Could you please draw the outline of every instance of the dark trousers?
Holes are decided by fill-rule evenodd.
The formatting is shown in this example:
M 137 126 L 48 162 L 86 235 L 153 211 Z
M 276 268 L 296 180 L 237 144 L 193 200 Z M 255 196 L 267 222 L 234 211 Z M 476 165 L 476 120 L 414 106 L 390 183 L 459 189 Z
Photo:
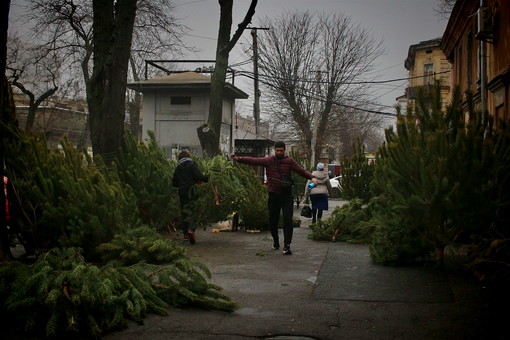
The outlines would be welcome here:
M 323 210 L 319 209 L 312 209 L 312 223 L 315 223 L 317 219 L 320 220 L 321 220 L 323 214 Z
M 283 226 L 284 244 L 288 244 L 289 246 L 292 241 L 293 231 L 292 217 L 293 215 L 293 198 L 291 194 L 285 194 L 269 193 L 268 196 L 269 224 L 270 229 L 273 239 L 274 243 L 279 243 L 278 227 L 280 215 L 280 209 L 283 214 Z
M 190 230 L 194 231 L 196 227 L 191 223 L 192 216 L 194 208 L 194 203 L 195 199 L 190 198 L 188 194 L 183 195 L 179 195 L 180 200 L 181 220 L 181 229 L 184 235 Z

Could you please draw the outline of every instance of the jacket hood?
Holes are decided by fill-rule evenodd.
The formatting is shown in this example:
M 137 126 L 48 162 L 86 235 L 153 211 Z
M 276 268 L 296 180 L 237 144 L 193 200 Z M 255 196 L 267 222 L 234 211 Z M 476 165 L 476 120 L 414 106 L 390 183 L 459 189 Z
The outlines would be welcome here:
M 187 157 L 183 157 L 185 158 L 180 159 L 178 163 L 179 163 L 178 166 L 181 167 L 186 167 L 189 163 L 190 161 L 191 163 L 192 159 Z
M 325 171 L 314 171 L 313 174 L 318 180 L 324 180 L 328 178 L 328 173 Z

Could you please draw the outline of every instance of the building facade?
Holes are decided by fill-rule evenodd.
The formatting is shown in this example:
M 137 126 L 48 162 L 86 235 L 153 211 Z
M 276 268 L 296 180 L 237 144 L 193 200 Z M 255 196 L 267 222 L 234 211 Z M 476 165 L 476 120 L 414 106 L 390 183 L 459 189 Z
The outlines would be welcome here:
M 453 84 L 458 85 L 462 93 L 470 92 L 474 95 L 475 108 L 494 117 L 496 127 L 503 121 L 510 120 L 509 109 L 510 47 L 510 0 L 458 0 L 453 9 L 440 45 L 447 58 L 452 64 L 452 78 Z M 468 99 L 464 95 L 465 105 Z
M 444 108 L 451 100 L 451 65 L 440 48 L 441 38 L 434 39 L 420 42 L 409 47 L 408 55 L 404 63 L 405 68 L 409 71 L 409 79 L 408 86 L 404 97 L 399 97 L 400 101 L 405 98 L 409 107 L 414 107 L 416 99 L 420 93 L 426 96 L 429 94 L 436 82 L 439 82 L 441 87 L 441 99 Z
M 154 132 L 158 143 L 165 151 L 169 157 L 174 157 L 176 151 L 185 148 L 194 154 L 201 156 L 203 155 L 196 129 L 208 121 L 211 77 L 194 72 L 182 72 L 156 78 L 129 83 L 127 87 L 143 93 L 143 114 L 142 139 L 148 138 L 150 130 Z M 233 152 L 235 105 L 235 99 L 247 99 L 248 95 L 230 83 L 226 83 L 224 92 L 221 129 L 220 136 L 220 146 L 223 153 L 229 153 Z
M 235 121 L 235 126 L 236 130 L 244 131 L 254 134 L 256 134 L 256 123 L 254 117 L 245 117 L 238 114 L 237 113 Z M 269 133 L 270 127 L 268 122 L 259 122 L 259 136 L 263 138 L 269 138 Z
M 88 109 L 86 101 L 61 98 L 51 97 L 44 101 L 37 107 L 31 131 L 38 133 L 44 134 L 49 147 L 59 147 L 62 137 L 66 136 L 69 141 L 74 145 L 80 148 L 86 148 L 90 153 L 92 150 L 90 139 L 90 133 L 87 122 L 88 118 Z M 29 97 L 20 93 L 14 93 L 14 100 L 16 108 L 16 118 L 20 128 L 25 129 L 29 110 Z

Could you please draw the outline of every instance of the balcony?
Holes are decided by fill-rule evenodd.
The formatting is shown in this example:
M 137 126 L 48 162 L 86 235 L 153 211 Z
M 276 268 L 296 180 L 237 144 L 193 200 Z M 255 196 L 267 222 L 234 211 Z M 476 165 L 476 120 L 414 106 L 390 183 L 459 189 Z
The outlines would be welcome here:
M 410 100 L 416 100 L 420 94 L 422 94 L 426 97 L 429 97 L 433 90 L 434 90 L 434 86 L 432 85 L 422 85 L 424 86 L 419 86 L 407 87 L 406 90 L 406 95 L 409 101 Z
M 409 101 L 410 100 L 416 100 L 420 94 L 421 93 L 422 94 L 427 98 L 433 93 L 435 85 L 424 85 L 420 86 L 406 87 L 406 95 Z M 441 93 L 448 92 L 450 91 L 450 86 L 443 85 L 442 87 L 441 85 Z

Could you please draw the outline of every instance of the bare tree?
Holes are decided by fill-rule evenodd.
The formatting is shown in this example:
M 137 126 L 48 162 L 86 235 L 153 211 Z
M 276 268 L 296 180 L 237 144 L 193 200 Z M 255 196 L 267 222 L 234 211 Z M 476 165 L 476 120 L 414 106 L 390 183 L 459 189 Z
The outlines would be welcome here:
M 329 133 L 324 137 L 322 144 L 324 146 L 334 147 L 334 156 L 327 154 L 329 161 L 339 162 L 343 156 L 350 156 L 353 152 L 353 145 L 359 142 L 365 145 L 367 152 L 373 152 L 381 145 L 384 140 L 384 136 L 381 130 L 382 120 L 380 115 L 367 112 L 362 112 L 352 109 L 338 106 L 334 106 L 332 116 L 336 117 L 328 126 Z M 275 116 L 270 118 L 271 128 L 271 136 L 277 139 L 298 141 L 301 146 L 301 151 L 305 149 L 306 142 L 302 141 L 294 129 L 288 129 L 292 122 L 283 125 L 281 120 Z
M 156 54 L 160 57 L 183 46 L 180 34 L 184 29 L 172 15 L 173 5 L 171 0 L 124 0 L 120 1 L 56 0 L 51 1 L 41 0 L 31 0 L 31 14 L 28 18 L 37 22 L 35 29 L 38 39 L 46 42 L 45 48 L 58 51 L 69 61 L 79 63 L 84 81 L 87 85 L 87 99 L 95 101 L 94 97 L 102 92 L 93 90 L 95 86 L 100 86 L 107 76 L 97 69 L 98 56 L 91 57 L 100 50 L 111 55 L 101 62 L 112 63 L 114 55 L 124 48 L 115 44 L 121 40 L 125 43 L 129 42 L 131 50 L 128 57 L 136 61 L 129 65 L 142 67 L 140 60 Z M 124 103 L 116 109 L 117 113 L 110 111 L 111 106 L 104 104 L 105 112 L 94 111 L 100 106 L 89 102 L 91 135 L 95 153 L 101 153 L 101 145 L 118 145 L 118 143 L 100 142 L 101 136 L 106 133 L 116 140 L 123 134 L 124 114 Z M 102 42 L 100 37 L 95 37 L 95 28 L 110 36 L 105 39 L 112 39 L 109 47 L 105 43 L 104 50 L 95 46 L 97 42 Z M 132 127 L 139 128 L 139 112 L 130 114 Z M 132 70 L 133 78 L 139 78 L 140 68 Z M 128 18 L 126 8 L 134 9 L 133 18 Z M 103 8 L 106 14 L 93 11 L 93 5 L 97 5 L 97 9 Z M 125 86 L 126 80 L 118 81 L 113 86 Z M 128 109 L 135 109 L 140 107 L 139 103 L 134 105 L 128 105 Z M 99 18 L 107 20 L 106 24 L 94 22 Z M 113 72 L 123 72 L 121 64 L 116 71 L 110 64 Z M 113 121 L 117 131 L 99 131 L 113 129 Z M 110 115 L 118 115 L 112 121 Z M 123 19 L 120 15 L 126 15 Z M 138 134 L 137 130 L 133 133 Z
M 196 130 L 200 141 L 202 150 L 209 156 L 213 156 L 219 154 L 219 143 L 221 124 L 223 105 L 223 95 L 228 64 L 229 53 L 236 44 L 244 30 L 250 22 L 255 12 L 255 8 L 257 4 L 258 0 L 252 0 L 249 8 L 243 22 L 238 25 L 238 29 L 230 39 L 232 20 L 232 14 L 233 0 L 219 0 L 220 8 L 220 20 L 218 38 L 216 53 L 216 62 L 211 81 L 211 85 L 210 100 L 208 122 Z
M 339 152 L 337 161 L 341 160 L 343 156 L 351 156 L 354 152 L 353 145 L 357 144 L 358 142 L 364 145 L 367 152 L 373 152 L 381 145 L 384 140 L 384 136 L 381 129 L 379 128 L 380 116 L 370 114 L 355 112 L 348 112 L 348 118 L 342 119 L 342 123 L 336 128 L 329 138 L 326 138 L 326 142 L 332 145 L 336 145 Z
M 268 103 L 266 113 L 280 124 L 291 128 L 302 142 L 302 146 L 311 161 L 315 164 L 328 136 L 338 131 L 342 123 L 356 115 L 365 114 L 358 109 L 370 108 L 364 102 L 369 96 L 369 88 L 368 81 L 374 66 L 374 61 L 384 52 L 379 41 L 375 40 L 370 32 L 352 23 L 350 18 L 341 14 L 317 15 L 307 12 L 285 13 L 277 19 L 264 19 L 262 24 L 272 29 L 259 38 L 259 77 L 267 89 L 265 99 Z M 378 119 L 372 115 L 370 119 L 371 124 L 376 124 Z
M 176 17 L 172 15 L 174 10 L 174 6 L 171 0 L 144 0 L 138 2 L 137 13 L 135 22 L 132 51 L 130 58 L 131 78 L 135 82 L 142 78 L 141 74 L 145 66 L 145 60 L 153 58 L 156 55 L 158 59 L 173 58 L 180 55 L 182 50 L 194 50 L 184 44 L 181 37 L 184 31 L 189 28 L 179 23 Z M 130 129 L 133 136 L 138 137 L 141 135 L 140 126 L 140 115 L 142 103 L 142 97 L 139 91 L 128 90 L 127 110 L 130 118 Z
M 114 155 L 121 149 L 124 132 L 125 106 L 125 97 L 128 69 L 128 63 L 131 50 L 133 28 L 136 14 L 137 0 L 125 0 L 121 1 L 109 0 L 93 0 L 93 71 L 87 83 L 87 99 L 89 110 L 91 141 L 94 153 L 101 155 L 107 163 L 111 161 Z
M 436 13 L 440 19 L 448 19 L 454 6 L 457 1 L 458 0 L 438 0 L 438 3 L 436 8 L 434 9 Z
M 91 1 L 85 2 L 81 0 L 56 0 L 52 1 L 38 0 L 29 0 L 29 4 L 30 8 L 25 19 L 26 21 L 35 23 L 33 30 L 34 34 L 33 38 L 42 43 L 45 50 L 58 52 L 62 58 L 72 64 L 79 64 L 85 83 L 89 80 L 91 72 L 91 58 L 93 53 L 92 36 L 92 22 L 93 18 Z
M 61 61 L 56 53 L 46 53 L 38 46 L 31 46 L 27 43 L 23 42 L 19 37 L 11 36 L 8 39 L 8 48 L 6 74 L 10 83 L 17 88 L 28 97 L 28 111 L 25 128 L 32 131 L 34 123 L 36 111 L 42 102 L 46 100 L 54 94 L 59 88 Z

